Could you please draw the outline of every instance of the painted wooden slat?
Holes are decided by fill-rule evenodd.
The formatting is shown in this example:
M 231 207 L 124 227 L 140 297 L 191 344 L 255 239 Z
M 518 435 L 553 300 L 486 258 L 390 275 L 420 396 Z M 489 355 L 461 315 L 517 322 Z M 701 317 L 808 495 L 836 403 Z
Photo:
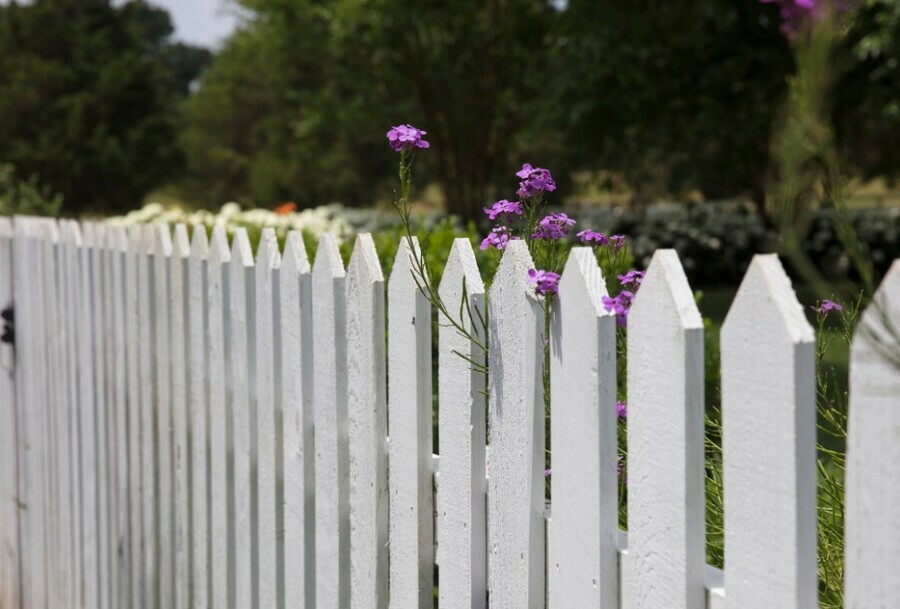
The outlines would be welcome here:
M 142 231 L 140 225 L 131 225 L 128 230 L 128 248 L 125 258 L 124 278 L 125 288 L 125 305 L 127 380 L 129 508 L 130 552 L 130 578 L 131 584 L 130 607 L 141 608 L 145 597 L 143 517 L 142 443 L 145 438 L 142 422 L 142 360 L 141 333 L 142 329 L 139 284 L 140 268 L 144 261 Z
M 174 608 L 179 609 L 189 609 L 192 572 L 190 560 L 191 553 L 189 534 L 189 494 L 188 409 L 188 393 L 187 354 L 186 350 L 188 291 L 187 279 L 190 254 L 190 244 L 186 226 L 178 223 L 174 230 L 173 247 L 169 265 L 170 284 L 171 340 L 169 355 L 171 370 L 171 406 L 173 493 L 173 525 L 175 578 L 174 583 Z
M 209 246 L 205 228 L 201 226 L 195 226 L 192 233 L 190 258 L 188 265 L 188 307 L 187 330 L 189 358 L 188 368 L 189 388 L 188 411 L 190 431 L 190 503 L 191 585 L 190 608 L 195 609 L 206 609 L 210 608 L 209 579 L 210 556 L 209 451 L 209 433 L 207 339 L 208 328 L 207 317 L 207 282 Z
M 414 255 L 421 257 L 418 242 L 404 239 L 400 243 L 388 287 L 388 325 L 390 349 L 388 355 L 388 413 L 390 424 L 389 462 L 390 468 L 390 606 L 394 609 L 412 609 L 429 605 L 433 596 L 434 541 L 433 522 L 433 490 L 431 469 L 433 413 L 431 371 L 431 307 L 416 283 Z
M 107 584 L 103 587 L 107 606 L 111 609 L 118 607 L 119 583 L 117 575 L 119 567 L 117 526 L 119 513 L 118 494 L 119 464 L 117 458 L 117 413 L 116 390 L 117 362 L 115 348 L 115 290 L 113 282 L 115 247 L 113 243 L 113 223 L 102 223 L 104 238 L 97 252 L 100 266 L 102 311 L 103 315 L 100 331 L 102 382 L 100 386 L 103 396 L 104 435 L 105 485 L 103 500 L 106 512 L 105 517 L 104 569 Z
M 76 601 L 84 597 L 84 580 L 83 549 L 84 531 L 82 527 L 83 515 L 84 482 L 81 478 L 81 470 L 83 457 L 80 430 L 81 419 L 80 352 L 81 347 L 79 340 L 81 336 L 82 312 L 79 305 L 81 288 L 80 261 L 83 239 L 80 225 L 75 220 L 63 223 L 69 230 L 63 234 L 67 254 L 66 259 L 66 296 L 68 304 L 66 309 L 69 339 L 67 347 L 67 357 L 68 361 L 67 380 L 69 385 L 68 400 L 68 415 L 71 438 L 69 472 L 73 481 L 71 498 L 72 506 L 72 552 L 73 596 Z
M 57 606 L 63 602 L 63 591 L 66 575 L 66 565 L 62 558 L 64 551 L 61 526 L 62 499 L 61 494 L 62 478 L 61 471 L 65 461 L 59 444 L 63 433 L 63 412 L 60 401 L 59 371 L 60 335 L 57 326 L 57 311 L 59 302 L 57 278 L 56 248 L 58 241 L 58 228 L 55 220 L 40 218 L 38 222 L 38 238 L 40 262 L 38 270 L 41 283 L 41 294 L 37 308 L 42 335 L 44 381 L 43 385 L 46 422 L 47 504 L 45 515 L 48 580 L 47 585 L 48 603 L 52 606 Z
M 384 280 L 371 234 L 360 234 L 357 239 L 348 268 L 346 281 L 347 315 L 348 390 L 351 566 L 350 581 L 352 606 L 356 609 L 386 609 L 388 605 L 388 522 L 387 457 L 387 406 L 386 401 Z
M 278 537 L 280 528 L 277 518 L 276 500 L 277 448 L 274 359 L 275 325 L 276 310 L 275 301 L 277 294 L 281 261 L 277 239 L 273 229 L 267 228 L 262 231 L 257 252 L 257 262 L 255 270 L 255 345 L 250 346 L 256 353 L 256 448 L 255 459 L 257 463 L 257 530 L 259 555 L 254 576 L 259 598 L 255 606 L 261 609 L 276 609 L 280 583 L 278 577 Z
M 505 250 L 490 290 L 489 311 L 489 392 L 490 468 L 488 502 L 489 561 L 489 588 L 491 609 L 536 609 L 544 605 L 544 414 L 542 366 L 544 319 L 542 306 L 528 285 L 528 270 L 534 266 L 524 241 L 512 241 Z
M 310 266 L 301 233 L 293 231 L 287 234 L 281 271 L 280 294 L 280 404 L 283 414 L 284 549 L 285 609 L 313 609 L 315 588 L 314 449 L 312 399 L 312 345 L 311 283 Z
M 314 356 L 313 365 L 313 391 L 315 427 L 315 480 L 316 608 L 321 609 L 349 609 L 349 603 L 349 477 L 347 392 L 345 380 L 347 372 L 345 290 L 345 273 L 336 241 L 332 235 L 326 233 L 320 241 L 312 273 L 313 303 L 312 311 Z
M 208 262 L 208 332 L 207 336 L 209 364 L 210 484 L 211 587 L 212 591 L 211 604 L 214 609 L 230 609 L 233 605 L 233 578 L 230 573 L 229 558 L 233 543 L 230 538 L 229 519 L 231 500 L 228 470 L 229 454 L 229 442 L 227 434 L 229 428 L 226 385 L 229 376 L 226 353 L 228 320 L 227 309 L 229 290 L 231 257 L 225 232 L 223 227 L 216 227 L 212 234 Z
M 157 457 L 156 394 L 154 355 L 156 351 L 157 332 L 156 327 L 156 235 L 152 226 L 144 225 L 142 229 L 141 244 L 137 258 L 138 268 L 139 336 L 139 383 L 141 390 L 140 404 L 141 446 L 141 466 L 143 558 L 143 607 L 150 609 L 157 607 L 158 592 L 157 559 L 160 545 L 156 523 L 158 490 L 155 475 L 155 466 Z
M 115 594 L 111 600 L 112 607 L 128 607 L 131 599 L 130 580 L 129 490 L 127 383 L 126 295 L 125 288 L 125 260 L 128 247 L 128 236 L 124 226 L 111 226 L 108 230 L 108 241 L 110 301 L 111 338 L 112 390 L 110 395 L 115 424 L 112 428 L 113 448 L 111 452 L 115 475 L 114 485 L 115 493 L 114 507 L 111 511 L 114 519 L 112 542 L 114 571 L 113 576 Z
M 845 607 L 883 609 L 900 606 L 900 583 L 896 575 L 900 557 L 900 525 L 896 516 L 900 497 L 900 444 L 896 441 L 900 433 L 900 413 L 897 406 L 900 393 L 900 261 L 895 260 L 870 305 L 862 315 L 853 340 L 850 364 L 850 399 L 846 481 L 846 526 Z
M 157 576 L 159 592 L 159 603 L 161 607 L 175 607 L 174 584 L 176 576 L 175 569 L 173 517 L 174 504 L 172 420 L 172 364 L 170 356 L 172 346 L 171 331 L 171 277 L 170 266 L 173 248 L 170 226 L 163 224 L 154 227 L 155 239 L 155 302 L 154 309 L 156 342 L 155 347 L 155 406 L 157 445 L 157 456 L 156 472 L 158 488 L 156 511 L 158 531 Z
M 737 609 L 780 607 L 807 609 L 817 606 L 816 545 L 816 486 L 815 353 L 814 334 L 776 255 L 756 255 L 752 261 L 724 323 L 721 334 L 725 516 L 725 571 L 726 607 Z
M 252 483 L 255 415 L 255 359 L 250 349 L 254 342 L 254 260 L 246 230 L 240 228 L 235 231 L 232 242 L 229 293 L 228 381 L 230 385 L 229 405 L 233 432 L 233 490 L 234 564 L 235 609 L 251 609 L 258 600 L 254 583 L 259 548 L 256 544 L 255 495 Z
M 0 343 L 0 500 L 0 578 L 0 605 L 15 608 L 20 607 L 20 591 L 19 516 L 18 497 L 17 412 L 15 376 L 16 366 L 16 354 L 13 344 Z M 0 311 L 15 304 L 13 279 L 14 275 L 13 243 L 14 229 L 10 218 L 0 217 Z
M 548 546 L 549 608 L 558 609 L 577 607 L 618 608 L 619 588 L 617 545 L 618 531 L 616 401 L 616 333 L 614 316 L 602 307 L 602 299 L 607 293 L 593 250 L 589 248 L 575 248 L 571 252 L 560 282 L 558 301 L 554 305 L 551 320 L 551 396 L 554 407 L 551 419 L 552 472 L 551 489 L 553 518 L 548 527 Z
M 437 543 L 440 559 L 439 608 L 444 609 L 480 609 L 486 600 L 486 494 L 485 459 L 486 432 L 485 375 L 473 367 L 467 358 L 480 365 L 485 365 L 485 355 L 480 348 L 452 325 L 439 312 L 439 375 L 440 485 L 437 490 Z M 483 340 L 482 319 L 487 319 L 484 286 L 480 276 L 472 247 L 468 239 L 461 238 L 454 241 L 440 285 L 439 294 L 454 320 Z
M 703 322 L 675 250 L 657 250 L 629 315 L 628 328 L 628 460 L 629 580 L 625 583 L 626 607 L 630 609 L 652 609 L 663 605 L 675 609 L 705 609 L 705 595 L 703 579 L 705 564 L 704 440 L 704 353 Z

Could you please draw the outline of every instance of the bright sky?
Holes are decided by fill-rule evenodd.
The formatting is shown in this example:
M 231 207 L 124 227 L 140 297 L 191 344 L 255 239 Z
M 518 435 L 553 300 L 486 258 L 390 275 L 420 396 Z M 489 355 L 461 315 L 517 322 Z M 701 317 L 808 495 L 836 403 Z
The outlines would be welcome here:
M 170 13 L 176 30 L 175 37 L 182 41 L 208 47 L 217 47 L 234 30 L 238 23 L 237 8 L 227 0 L 147 0 L 152 4 L 163 7 Z M 121 4 L 126 0 L 114 0 L 114 4 Z M 0 0 L 0 4 L 8 4 L 10 0 Z
M 235 14 L 236 9 L 225 0 L 149 0 L 150 3 L 163 7 L 171 14 L 176 31 L 175 36 L 182 41 L 209 47 L 216 47 L 232 32 L 238 23 L 238 19 Z

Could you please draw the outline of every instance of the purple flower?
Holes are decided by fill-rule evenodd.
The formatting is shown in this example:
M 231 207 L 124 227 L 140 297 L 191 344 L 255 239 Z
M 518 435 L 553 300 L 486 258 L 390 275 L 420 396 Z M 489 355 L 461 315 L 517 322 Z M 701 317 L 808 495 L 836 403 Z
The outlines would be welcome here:
M 778 4 L 782 24 L 780 30 L 786 35 L 790 37 L 796 34 L 806 21 L 819 19 L 825 2 L 822 0 L 760 0 L 760 2 L 770 4 Z M 837 10 L 847 10 L 846 3 L 835 1 L 834 5 Z
M 426 140 L 422 139 L 427 132 L 416 128 L 408 124 L 393 127 L 386 134 L 392 149 L 398 152 L 409 150 L 416 148 L 426 149 L 431 146 Z
M 500 226 L 493 229 L 489 235 L 483 240 L 479 249 L 486 250 L 492 247 L 501 250 L 505 249 L 510 239 L 517 239 L 517 237 L 511 237 L 508 228 L 504 226 Z
M 609 241 L 614 251 L 617 252 L 625 245 L 625 241 L 626 239 L 624 235 L 613 235 L 609 237 Z
M 547 470 L 546 468 L 544 473 L 545 477 L 550 477 L 552 473 L 552 471 L 549 467 Z
M 627 316 L 634 297 L 634 293 L 627 290 L 623 290 L 614 298 L 607 296 L 602 297 L 602 303 L 607 311 L 611 311 L 615 312 L 616 316 L 617 325 L 623 327 L 627 326 Z
M 537 231 L 531 236 L 536 239 L 551 239 L 556 240 L 565 237 L 568 233 L 569 227 L 575 224 L 575 220 L 570 218 L 564 213 L 555 213 L 547 216 L 540 220 Z
M 579 232 L 576 236 L 580 239 L 582 243 L 589 244 L 593 242 L 600 246 L 608 245 L 609 241 L 605 234 L 591 230 L 584 230 Z
M 559 274 L 543 270 L 530 269 L 528 273 L 529 275 L 529 285 L 536 285 L 536 291 L 538 294 L 545 295 L 549 293 L 557 293 L 560 276 Z
M 626 286 L 631 285 L 635 288 L 640 286 L 646 274 L 644 271 L 633 270 L 629 270 L 625 275 L 617 275 L 621 285 Z
M 541 195 L 544 192 L 550 192 L 556 190 L 556 185 L 549 170 L 533 166 L 529 163 L 525 163 L 520 171 L 515 174 L 521 179 L 517 193 L 522 198 L 529 198 Z
M 618 418 L 627 418 L 627 407 L 625 402 L 621 401 L 617 401 L 616 408 Z
M 821 302 L 820 306 L 816 307 L 810 307 L 819 314 L 825 315 L 832 311 L 843 311 L 843 306 L 837 302 L 827 299 L 826 299 Z
M 485 212 L 492 221 L 503 215 L 523 215 L 523 210 L 522 203 L 518 201 L 513 202 L 503 199 L 496 202 L 489 208 L 483 208 Z

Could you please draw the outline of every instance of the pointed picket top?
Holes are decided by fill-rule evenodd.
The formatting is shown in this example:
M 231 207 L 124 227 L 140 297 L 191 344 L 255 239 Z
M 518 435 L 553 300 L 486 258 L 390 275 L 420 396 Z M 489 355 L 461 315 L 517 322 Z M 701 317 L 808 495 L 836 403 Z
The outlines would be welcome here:
M 725 506 L 725 571 L 726 603 L 728 607 L 790 607 L 809 609 L 817 605 L 816 526 L 816 429 L 815 346 L 813 329 L 806 319 L 781 263 L 775 255 L 756 255 L 752 261 L 721 330 L 723 446 Z
M 281 257 L 276 234 L 273 228 L 268 227 L 263 229 L 257 249 L 257 265 L 263 268 L 273 269 L 281 267 Z
M 542 366 L 544 322 L 542 304 L 529 284 L 528 272 L 534 265 L 525 241 L 510 241 L 504 253 L 490 289 L 489 420 L 491 455 L 490 469 L 500 475 L 489 475 L 488 518 L 490 579 L 489 588 L 492 607 L 499 609 L 525 609 L 542 605 L 544 596 L 544 459 L 545 453 Z
M 632 609 L 654 609 L 662 605 L 676 609 L 690 609 L 703 606 L 705 553 L 704 443 L 703 323 L 682 266 L 674 250 L 656 250 L 628 317 L 628 480 L 641 481 L 629 487 L 629 545 L 624 593 Z
M 389 280 L 389 292 L 393 292 L 399 290 L 417 289 L 417 280 L 421 281 L 418 275 L 419 270 L 415 268 L 415 257 L 421 257 L 421 250 L 417 237 L 408 238 L 403 236 L 400 241 L 391 272 Z
M 313 281 L 317 282 L 324 278 L 342 278 L 346 275 L 336 238 L 330 233 L 325 233 L 322 237 L 319 243 L 312 271 Z
M 232 241 L 231 248 L 231 259 L 236 262 L 238 267 L 254 267 L 254 258 L 251 245 L 249 239 L 248 234 L 245 228 L 240 227 L 235 230 Z
M 143 243 L 143 230 L 142 225 L 135 224 L 128 227 L 128 250 L 130 253 L 137 254 L 142 253 Z M 80 226 L 76 223 L 74 232 L 81 234 Z
M 303 240 L 302 235 L 299 231 L 289 231 L 286 237 L 282 262 L 282 267 L 285 274 L 310 273 L 310 266 L 308 256 Z
M 348 285 L 348 290 L 351 283 L 358 281 L 363 284 L 370 284 L 385 280 L 382 271 L 373 239 L 371 233 L 363 233 L 358 235 L 351 256 L 347 271 Z
M 159 224 L 154 226 L 154 243 L 155 253 L 163 254 L 157 260 L 162 261 L 173 254 L 173 245 L 170 227 L 168 224 Z M 157 265 L 164 264 L 164 262 L 158 262 Z
M 192 256 L 201 260 L 207 259 L 209 255 L 209 243 L 205 227 L 201 225 L 194 225 L 192 232 L 190 246 Z
M 461 285 L 464 280 L 466 291 L 469 295 L 484 294 L 485 290 L 471 243 L 468 238 L 456 238 L 451 248 L 438 291 L 441 298 L 448 306 L 448 310 L 455 312 L 462 296 L 461 291 Z
M 155 225 L 147 224 L 143 224 L 141 227 L 141 244 L 143 248 L 143 253 L 149 255 L 154 255 L 157 250 L 157 236 L 156 234 Z M 85 243 L 87 246 L 87 232 L 85 235 L 86 240 Z M 86 225 L 84 229 L 88 229 Z
M 182 223 L 175 224 L 174 235 L 172 239 L 173 251 L 173 257 L 180 260 L 187 259 L 190 255 L 190 242 L 186 225 Z
M 209 262 L 213 265 L 219 265 L 230 262 L 231 258 L 227 235 L 223 226 L 216 226 L 213 230 L 211 239 L 209 245 Z
M 121 225 L 110 225 L 108 230 L 109 232 L 109 239 L 108 244 L 111 249 L 118 252 L 127 252 L 129 245 L 129 237 L 125 226 Z M 62 231 L 68 232 L 72 229 L 66 227 L 65 222 L 61 227 Z
M 681 326 L 684 330 L 703 328 L 702 318 L 678 255 L 674 249 L 661 249 L 654 253 L 640 289 L 637 293 L 629 315 L 630 320 L 645 315 L 652 316 L 660 313 L 662 308 L 676 315 Z
M 808 322 L 789 279 L 777 255 L 773 254 L 761 254 L 754 256 L 731 306 L 722 327 L 723 337 L 739 325 L 756 322 L 761 323 L 779 322 L 790 342 L 798 344 L 815 342 L 813 327 Z
M 4 216 L 0 216 L 0 238 L 12 238 L 14 233 L 12 219 L 8 217 Z
M 57 220 L 53 218 L 46 218 L 41 222 L 42 236 L 52 242 L 58 242 L 59 238 L 59 226 Z M 104 236 L 105 234 L 105 225 L 100 225 L 104 227 Z
M 846 481 L 846 537 L 845 595 L 847 607 L 900 607 L 900 587 L 895 568 L 900 552 L 900 529 L 897 525 L 896 511 L 900 498 L 900 446 L 896 441 L 900 420 L 897 404 L 900 393 L 900 260 L 895 260 L 869 306 L 860 318 L 851 348 L 850 371 L 850 394 Z
M 582 299 L 589 304 L 597 316 L 613 316 L 612 312 L 605 309 L 602 304 L 602 298 L 608 295 L 606 285 L 596 259 L 593 249 L 588 247 L 576 247 L 571 250 L 564 270 L 561 276 L 559 287 L 560 293 L 566 292 L 567 296 Z

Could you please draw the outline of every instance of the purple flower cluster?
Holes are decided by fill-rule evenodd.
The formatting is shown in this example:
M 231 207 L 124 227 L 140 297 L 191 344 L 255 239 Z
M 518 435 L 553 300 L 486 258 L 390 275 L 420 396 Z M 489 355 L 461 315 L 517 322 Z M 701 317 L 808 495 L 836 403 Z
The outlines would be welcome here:
M 815 312 L 821 315 L 826 315 L 833 310 L 838 312 L 843 311 L 843 306 L 833 300 L 825 299 L 821 303 L 818 307 L 811 307 Z
M 609 244 L 609 240 L 605 234 L 587 229 L 577 233 L 576 235 L 583 244 L 589 245 L 593 243 L 598 246 L 604 246 Z
M 509 229 L 505 226 L 500 226 L 495 228 L 494 228 L 482 242 L 480 246 L 480 250 L 486 250 L 492 247 L 498 250 L 504 250 L 511 239 L 518 239 L 518 237 L 511 236 Z
M 521 201 L 512 202 L 505 199 L 503 199 L 496 202 L 489 208 L 483 208 L 489 219 L 493 221 L 501 217 L 517 215 L 520 216 L 523 214 L 523 207 Z
M 618 418 L 627 418 L 627 406 L 625 402 L 621 401 L 617 401 L 616 408 Z
M 427 149 L 431 145 L 422 137 L 428 133 L 407 124 L 392 127 L 386 134 L 390 145 L 393 150 L 398 152 L 407 151 L 416 148 Z
M 624 328 L 627 324 L 627 316 L 634 298 L 634 292 L 627 290 L 623 290 L 615 297 L 603 296 L 602 303 L 607 311 L 611 311 L 615 312 L 617 325 Z
M 553 213 L 540 220 L 537 230 L 531 237 L 535 239 L 548 239 L 557 240 L 567 236 L 569 228 L 575 224 L 575 220 L 569 217 L 564 213 Z
M 535 167 L 528 163 L 524 163 L 521 170 L 515 174 L 521 179 L 517 193 L 522 198 L 530 198 L 539 196 L 545 192 L 553 192 L 556 188 L 556 184 L 549 170 L 543 168 Z
M 627 272 L 626 274 L 617 276 L 621 285 L 626 286 L 632 286 L 636 289 L 640 286 L 646 274 L 645 272 L 632 269 Z
M 542 295 L 553 293 L 554 294 L 558 292 L 560 275 L 556 273 L 544 270 L 529 269 L 529 284 L 536 286 L 536 293 Z

